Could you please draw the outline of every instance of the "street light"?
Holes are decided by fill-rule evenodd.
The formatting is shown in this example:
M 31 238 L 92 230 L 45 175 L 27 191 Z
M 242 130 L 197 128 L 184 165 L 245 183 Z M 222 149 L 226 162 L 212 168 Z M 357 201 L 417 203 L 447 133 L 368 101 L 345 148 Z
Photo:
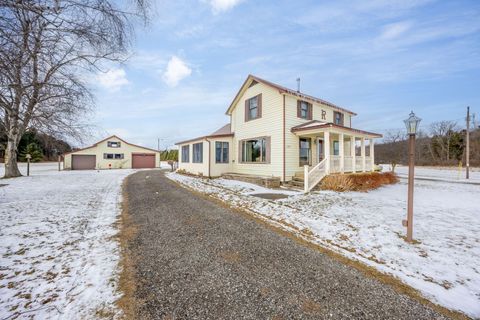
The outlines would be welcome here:
M 412 243 L 413 239 L 413 201 L 414 179 L 414 167 L 415 145 L 415 138 L 419 123 L 422 120 L 414 115 L 413 110 L 410 114 L 408 119 L 404 120 L 405 125 L 409 136 L 409 163 L 408 186 L 408 197 L 407 216 L 407 220 L 402 221 L 403 225 L 407 227 L 407 241 Z

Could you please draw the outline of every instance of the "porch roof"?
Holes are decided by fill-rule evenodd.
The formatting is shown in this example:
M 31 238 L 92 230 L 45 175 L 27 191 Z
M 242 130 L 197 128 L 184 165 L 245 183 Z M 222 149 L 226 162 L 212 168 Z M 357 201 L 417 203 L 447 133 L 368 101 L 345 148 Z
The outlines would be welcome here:
M 370 138 L 381 138 L 382 136 L 381 134 L 375 133 L 353 128 L 335 124 L 330 122 L 325 122 L 317 120 L 313 120 L 291 128 L 291 132 L 296 134 L 299 133 L 308 134 L 327 131 L 332 132 L 340 132 L 351 133 L 352 135 L 357 134 L 358 136 L 362 136 Z

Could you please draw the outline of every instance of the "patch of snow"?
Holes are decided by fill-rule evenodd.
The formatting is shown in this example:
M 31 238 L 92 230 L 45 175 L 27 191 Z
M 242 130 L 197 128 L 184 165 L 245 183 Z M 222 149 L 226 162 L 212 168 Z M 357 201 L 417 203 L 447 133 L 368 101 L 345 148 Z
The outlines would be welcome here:
M 121 187 L 123 179 L 135 170 L 59 171 L 57 163 L 36 163 L 31 165 L 30 176 L 0 180 L 0 195 L 0 318 L 15 317 L 20 314 L 22 318 L 33 317 L 40 319 L 90 319 L 97 318 L 96 311 L 116 317 L 120 312 L 113 303 L 120 297 L 117 289 L 119 254 L 119 246 L 114 238 L 118 230 L 115 224 L 120 213 Z M 25 164 L 20 164 L 20 170 L 25 174 Z
M 168 177 L 188 187 L 224 201 L 233 207 L 245 209 L 273 223 L 298 234 L 308 240 L 374 267 L 380 271 L 394 276 L 421 292 L 426 298 L 445 307 L 463 312 L 472 317 L 480 317 L 480 234 L 479 230 L 480 212 L 480 187 L 476 185 L 420 180 L 415 181 L 414 237 L 419 243 L 407 244 L 403 238 L 407 231 L 400 222 L 406 217 L 407 186 L 405 181 L 366 193 L 356 192 L 340 193 L 329 191 L 313 192 L 307 195 L 300 193 L 290 195 L 288 198 L 274 201 L 249 196 L 250 190 L 256 190 L 257 186 L 243 182 L 202 179 L 169 172 Z M 263 188 L 262 192 L 276 192 L 277 190 Z
M 295 195 L 300 193 L 299 191 L 286 189 L 273 189 L 267 188 L 250 183 L 229 179 L 220 178 L 211 180 L 210 181 L 212 184 L 220 187 L 224 187 L 242 194 L 250 195 L 262 193 L 267 193 L 288 195 Z
M 451 167 L 437 167 L 419 166 L 415 166 L 415 177 L 419 178 L 437 180 L 442 181 L 480 183 L 480 168 L 470 168 L 470 179 L 467 180 L 465 177 L 465 168 Z M 398 165 L 395 169 L 395 173 L 402 177 L 408 177 L 408 166 L 404 166 Z M 391 166 L 387 164 L 381 165 L 384 171 L 391 171 Z

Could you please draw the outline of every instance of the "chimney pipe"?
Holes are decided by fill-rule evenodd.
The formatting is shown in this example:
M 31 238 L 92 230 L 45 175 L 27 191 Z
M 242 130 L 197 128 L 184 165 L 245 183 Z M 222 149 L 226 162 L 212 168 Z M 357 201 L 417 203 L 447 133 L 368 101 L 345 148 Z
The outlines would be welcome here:
M 298 78 L 296 79 L 297 83 L 297 92 L 300 92 L 300 78 Z

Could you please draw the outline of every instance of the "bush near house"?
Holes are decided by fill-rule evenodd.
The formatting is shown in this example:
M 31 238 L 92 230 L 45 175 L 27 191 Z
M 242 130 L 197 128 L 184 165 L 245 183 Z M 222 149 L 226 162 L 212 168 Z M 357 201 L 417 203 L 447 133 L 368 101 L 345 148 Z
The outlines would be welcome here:
M 368 173 L 337 174 L 328 175 L 324 178 L 319 185 L 320 190 L 330 190 L 342 192 L 351 191 L 358 191 L 367 192 L 365 191 L 376 189 L 382 186 L 397 183 L 399 178 L 392 172 L 378 173 L 380 172 L 370 172 Z

